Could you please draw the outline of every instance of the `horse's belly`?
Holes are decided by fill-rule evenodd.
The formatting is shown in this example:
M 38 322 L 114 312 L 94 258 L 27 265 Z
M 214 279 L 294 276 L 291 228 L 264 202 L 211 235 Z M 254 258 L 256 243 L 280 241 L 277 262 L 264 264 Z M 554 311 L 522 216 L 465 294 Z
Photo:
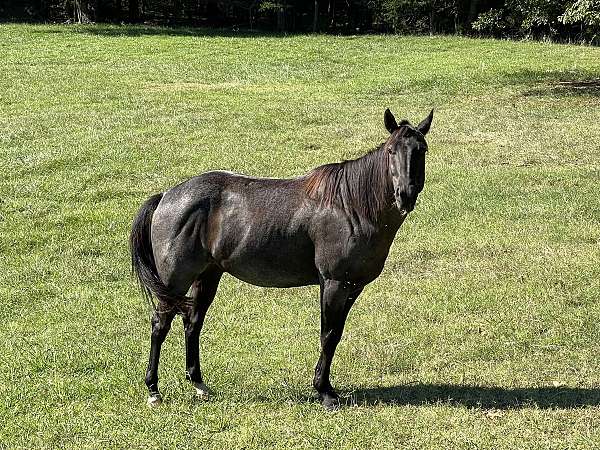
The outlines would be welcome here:
M 226 271 L 235 277 L 243 281 L 257 286 L 282 288 L 295 287 L 317 284 L 319 284 L 317 272 L 311 274 L 305 273 L 297 273 L 278 271 L 264 271 L 259 274 L 248 271 L 247 268 L 241 268 L 241 270 L 237 270 L 234 268 Z
M 257 286 L 272 287 L 288 287 L 301 286 L 319 283 L 318 273 L 314 261 L 314 251 L 312 246 L 309 242 L 304 243 L 280 241 L 276 241 L 257 246 L 241 245 L 225 258 L 216 259 L 222 269 L 239 279 Z
M 254 285 L 266 287 L 279 287 L 283 288 L 287 287 L 302 286 L 314 284 L 318 284 L 318 273 L 313 263 L 312 266 L 299 262 L 295 264 L 291 261 L 284 262 L 275 260 L 265 260 L 261 258 L 254 258 L 251 260 L 236 260 L 224 261 L 221 265 L 224 270 L 239 279 Z

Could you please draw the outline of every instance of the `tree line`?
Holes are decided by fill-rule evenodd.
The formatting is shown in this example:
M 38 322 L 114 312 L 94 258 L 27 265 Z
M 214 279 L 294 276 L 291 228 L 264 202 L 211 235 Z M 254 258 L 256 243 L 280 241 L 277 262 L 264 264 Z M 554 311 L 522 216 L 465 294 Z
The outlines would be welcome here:
M 527 37 L 589 42 L 597 45 L 600 40 L 600 0 L 232 0 L 228 1 L 218 0 L 0 0 L 0 19 L 7 21 L 73 22 L 82 23 L 98 22 L 109 23 L 146 23 L 168 25 L 208 26 L 268 30 L 283 32 L 382 33 L 422 34 L 427 33 L 475 34 L 499 37 Z

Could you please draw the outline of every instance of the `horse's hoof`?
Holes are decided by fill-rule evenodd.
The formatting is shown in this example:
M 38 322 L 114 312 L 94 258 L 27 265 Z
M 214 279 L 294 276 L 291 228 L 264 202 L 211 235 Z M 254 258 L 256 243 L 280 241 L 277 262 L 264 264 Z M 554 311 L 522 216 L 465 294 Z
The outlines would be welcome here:
M 193 385 L 195 389 L 196 393 L 196 397 L 200 400 L 205 401 L 209 400 L 211 393 L 209 389 L 205 383 L 203 382 L 193 382 Z
M 340 409 L 340 403 L 339 398 L 338 396 L 330 395 L 323 395 L 322 398 L 322 404 L 323 408 L 327 411 L 336 411 Z
M 151 408 L 154 408 L 159 406 L 162 402 L 162 397 L 160 393 L 156 393 L 149 395 L 147 402 L 147 406 Z

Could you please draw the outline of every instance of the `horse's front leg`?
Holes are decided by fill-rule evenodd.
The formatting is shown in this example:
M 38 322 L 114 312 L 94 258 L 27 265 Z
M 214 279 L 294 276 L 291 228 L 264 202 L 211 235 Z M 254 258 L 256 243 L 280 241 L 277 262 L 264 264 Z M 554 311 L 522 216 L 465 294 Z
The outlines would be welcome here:
M 339 408 L 339 398 L 332 386 L 329 379 L 332 360 L 337 346 L 341 339 L 345 322 L 350 309 L 358 295 L 362 292 L 362 288 L 347 282 L 326 279 L 321 282 L 320 300 L 321 306 L 321 354 L 316 366 L 313 384 L 319 395 L 323 407 L 329 410 L 333 410 Z

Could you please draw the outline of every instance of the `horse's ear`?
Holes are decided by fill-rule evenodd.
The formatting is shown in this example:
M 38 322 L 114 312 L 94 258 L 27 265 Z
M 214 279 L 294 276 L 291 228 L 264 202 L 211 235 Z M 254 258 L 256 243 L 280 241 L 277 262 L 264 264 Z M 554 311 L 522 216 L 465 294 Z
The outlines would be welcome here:
M 421 122 L 418 124 L 417 129 L 424 135 L 426 135 L 430 128 L 433 117 L 433 109 L 432 109 L 428 116 Z
M 391 112 L 389 108 L 385 110 L 384 117 L 384 123 L 387 130 L 391 133 L 396 129 L 398 128 L 398 126 L 395 118 Z

